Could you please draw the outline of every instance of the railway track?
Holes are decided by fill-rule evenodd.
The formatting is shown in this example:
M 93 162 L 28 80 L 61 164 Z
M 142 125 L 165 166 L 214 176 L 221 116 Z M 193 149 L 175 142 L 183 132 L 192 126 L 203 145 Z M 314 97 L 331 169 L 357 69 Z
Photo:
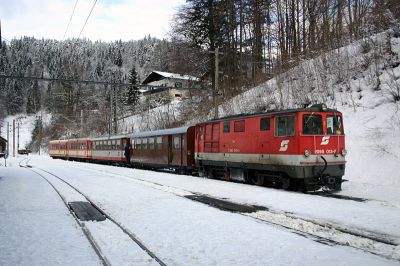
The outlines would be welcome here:
M 95 172 L 99 172 L 104 175 L 120 178 L 122 177 L 147 186 L 182 197 L 226 211 L 234 212 L 265 223 L 271 225 L 279 227 L 297 234 L 311 239 L 317 242 L 329 245 L 334 245 L 347 246 L 386 258 L 398 261 L 400 261 L 400 240 L 389 235 L 368 231 L 362 228 L 350 228 L 344 225 L 326 222 L 321 222 L 310 218 L 299 216 L 293 213 L 286 212 L 261 206 L 248 205 L 230 201 L 190 191 L 176 187 L 161 184 L 142 179 L 100 170 L 84 168 L 86 170 Z M 345 200 L 350 200 L 364 202 L 363 200 L 358 200 L 351 197 L 337 197 L 333 196 L 333 198 Z M 317 196 L 331 197 L 330 194 L 321 194 Z
M 103 242 L 95 239 L 99 237 L 93 233 L 85 221 L 82 221 L 80 215 L 76 213 L 72 206 L 74 202 L 68 201 L 71 197 L 71 190 L 77 194 L 71 198 L 83 198 L 106 218 L 104 222 L 109 222 L 120 231 L 120 234 L 126 235 L 125 239 L 113 239 L 114 245 L 116 241 L 120 240 L 121 242 L 125 241 L 127 237 L 138 247 L 145 253 L 148 258 L 139 262 L 137 261 L 132 264 L 160 265 L 164 266 L 167 264 L 158 256 L 136 235 L 125 226 L 113 217 L 89 198 L 89 196 L 84 193 L 70 183 L 58 176 L 46 170 L 37 167 L 33 168 L 27 164 L 30 160 L 22 160 L 18 166 L 27 168 L 45 180 L 56 192 L 62 200 L 88 240 L 103 265 L 118 265 L 120 262 L 113 263 L 113 260 L 108 258 L 106 254 L 107 252 L 107 246 L 105 246 Z M 65 195 L 66 188 L 59 184 L 64 184 L 64 186 L 68 186 L 70 189 L 69 195 Z

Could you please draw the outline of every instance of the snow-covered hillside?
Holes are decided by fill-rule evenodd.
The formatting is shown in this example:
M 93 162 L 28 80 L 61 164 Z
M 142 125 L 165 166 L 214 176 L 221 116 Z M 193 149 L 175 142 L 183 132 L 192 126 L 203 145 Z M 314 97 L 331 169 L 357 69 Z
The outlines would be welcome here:
M 345 179 L 362 184 L 392 186 L 400 188 L 400 133 L 400 33 L 395 30 L 390 30 L 339 49 L 331 51 L 314 59 L 305 61 L 287 72 L 280 74 L 275 78 L 226 102 L 219 107 L 219 113 L 223 115 L 258 112 L 270 109 L 300 107 L 305 104 L 325 102 L 329 107 L 335 108 L 344 113 L 346 138 L 348 154 Z M 357 194 L 361 191 L 351 191 Z M 208 117 L 212 118 L 212 111 Z

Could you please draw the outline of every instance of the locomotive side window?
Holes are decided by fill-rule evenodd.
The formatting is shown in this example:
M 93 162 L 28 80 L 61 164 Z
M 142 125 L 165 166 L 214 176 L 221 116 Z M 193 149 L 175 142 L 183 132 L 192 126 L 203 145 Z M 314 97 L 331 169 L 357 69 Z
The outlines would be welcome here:
M 234 124 L 234 132 L 244 132 L 245 130 L 245 120 L 241 120 L 239 121 L 235 121 Z
M 265 118 L 261 118 L 260 121 L 260 131 L 265 131 L 270 130 L 270 118 L 264 117 Z
M 310 114 L 307 114 L 303 115 L 303 134 L 308 135 L 321 135 L 323 134 L 322 115 Z
M 294 136 L 295 134 L 295 117 L 293 116 L 281 116 L 275 118 L 275 136 Z
M 229 133 L 230 131 L 230 122 L 228 121 L 229 122 L 224 122 L 223 132 L 225 133 Z
M 157 150 L 162 150 L 162 137 L 157 137 L 156 140 L 157 146 Z
M 341 117 L 339 116 L 327 116 L 327 134 L 332 135 L 341 135 L 343 132 Z

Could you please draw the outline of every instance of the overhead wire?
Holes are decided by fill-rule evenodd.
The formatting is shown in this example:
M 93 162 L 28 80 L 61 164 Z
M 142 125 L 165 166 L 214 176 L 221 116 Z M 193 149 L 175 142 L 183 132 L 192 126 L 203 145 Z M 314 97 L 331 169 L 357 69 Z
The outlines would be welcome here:
M 80 38 L 81 35 L 85 27 L 92 12 L 97 2 L 97 0 L 95 0 L 94 4 L 93 5 L 87 18 L 86 19 L 86 20 L 79 34 L 78 38 Z
M 76 7 L 79 0 L 76 0 L 73 10 L 68 23 L 67 27 L 63 36 L 63 40 L 64 39 L 66 34 L 68 30 L 74 14 L 75 12 Z

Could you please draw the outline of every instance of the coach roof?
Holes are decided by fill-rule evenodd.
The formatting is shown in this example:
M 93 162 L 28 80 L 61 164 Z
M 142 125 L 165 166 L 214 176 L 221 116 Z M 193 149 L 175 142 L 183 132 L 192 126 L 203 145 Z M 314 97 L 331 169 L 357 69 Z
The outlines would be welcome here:
M 167 135 L 182 134 L 186 133 L 190 126 L 186 126 L 186 127 L 173 128 L 169 129 L 165 129 L 152 131 L 140 132 L 136 132 L 126 135 L 129 136 L 131 138 L 150 137 L 155 136 Z

